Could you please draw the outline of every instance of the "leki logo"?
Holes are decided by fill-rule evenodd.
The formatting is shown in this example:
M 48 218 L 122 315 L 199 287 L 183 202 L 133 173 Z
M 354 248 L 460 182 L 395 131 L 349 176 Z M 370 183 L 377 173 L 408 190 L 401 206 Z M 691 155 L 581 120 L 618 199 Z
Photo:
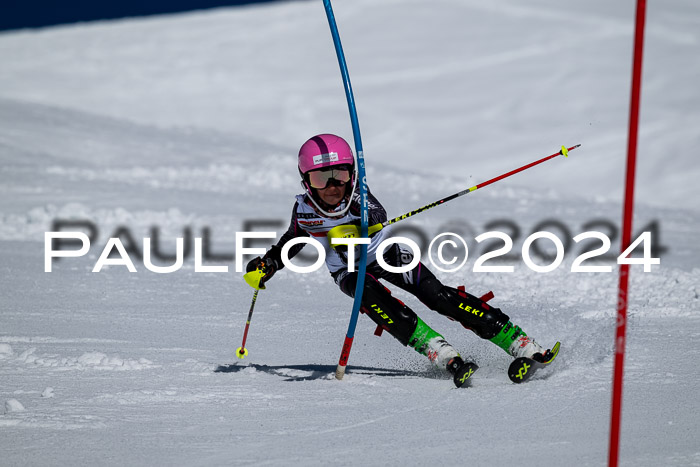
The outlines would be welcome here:
M 459 308 L 471 313 L 480 317 L 483 317 L 483 312 L 480 310 L 476 308 L 472 308 L 471 306 L 465 306 L 464 303 L 460 303 Z
M 388 321 L 388 324 L 392 324 L 393 320 L 385 313 L 383 311 L 380 307 L 375 304 L 372 304 L 371 307 L 378 313 L 379 313 L 382 318 Z
M 523 365 L 520 369 L 516 377 L 522 380 L 524 376 L 528 373 L 528 370 L 530 366 L 526 363 L 523 363 Z

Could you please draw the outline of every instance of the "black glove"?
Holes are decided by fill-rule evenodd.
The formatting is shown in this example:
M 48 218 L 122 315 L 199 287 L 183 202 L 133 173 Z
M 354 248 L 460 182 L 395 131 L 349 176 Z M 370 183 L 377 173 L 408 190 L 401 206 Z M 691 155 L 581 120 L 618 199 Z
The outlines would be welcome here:
M 264 275 L 260 280 L 260 287 L 262 288 L 267 281 L 272 278 L 277 271 L 283 267 L 281 260 L 281 248 L 274 246 L 262 257 L 256 257 L 249 262 L 246 267 L 246 273 L 251 272 L 257 269 L 261 269 Z

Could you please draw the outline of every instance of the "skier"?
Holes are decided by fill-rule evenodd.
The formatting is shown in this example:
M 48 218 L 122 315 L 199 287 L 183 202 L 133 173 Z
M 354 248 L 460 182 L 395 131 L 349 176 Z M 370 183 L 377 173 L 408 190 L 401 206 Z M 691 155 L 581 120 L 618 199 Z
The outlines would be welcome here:
M 390 227 L 385 227 L 372 234 L 367 253 L 367 270 L 361 308 L 378 326 L 378 333 L 385 329 L 404 346 L 409 346 L 428 358 L 438 367 L 451 373 L 457 387 L 463 386 L 478 367 L 472 360 L 464 361 L 454 347 L 422 320 L 414 311 L 392 295 L 380 281 L 382 279 L 413 294 L 431 309 L 460 323 L 483 339 L 489 340 L 516 358 L 527 357 L 537 361 L 545 362 L 552 358 L 550 351 L 543 348 L 511 321 L 501 310 L 486 303 L 491 297 L 478 298 L 466 292 L 463 287 L 455 288 L 443 285 L 425 265 L 420 263 L 407 273 L 395 273 L 384 270 L 376 261 L 376 251 L 379 244 L 390 235 Z M 298 157 L 298 167 L 305 193 L 296 196 L 289 228 L 262 258 L 257 256 L 247 264 L 247 273 L 260 269 L 258 287 L 262 288 L 283 265 L 281 258 L 282 247 L 291 239 L 302 236 L 312 236 L 324 245 L 326 252 L 326 264 L 336 283 L 345 294 L 354 297 L 358 272 L 348 272 L 346 251 L 337 244 L 333 249 L 328 235 L 335 226 L 358 226 L 360 222 L 360 197 L 357 191 L 357 175 L 353 153 L 347 142 L 341 137 L 330 134 L 321 134 L 311 138 L 302 145 Z M 385 252 L 383 257 L 388 265 L 399 267 L 409 264 L 413 259 L 413 253 L 394 242 Z M 369 227 L 382 223 L 388 219 L 385 210 L 376 198 L 368 191 Z M 292 247 L 289 252 L 290 259 L 303 248 L 304 243 Z

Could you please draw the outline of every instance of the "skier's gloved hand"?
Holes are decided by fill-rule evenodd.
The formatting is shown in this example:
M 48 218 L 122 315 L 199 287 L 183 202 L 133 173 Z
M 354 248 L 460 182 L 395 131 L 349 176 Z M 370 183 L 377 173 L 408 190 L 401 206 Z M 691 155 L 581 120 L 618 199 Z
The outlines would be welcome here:
M 279 252 L 282 250 L 274 245 L 263 257 L 256 257 L 249 262 L 246 267 L 246 272 L 249 273 L 259 268 L 263 274 L 259 281 L 258 288 L 265 289 L 264 284 L 281 268 L 281 258 Z
M 247 263 L 246 270 L 247 273 L 255 270 L 262 266 L 263 262 L 261 257 L 256 257 L 251 260 Z

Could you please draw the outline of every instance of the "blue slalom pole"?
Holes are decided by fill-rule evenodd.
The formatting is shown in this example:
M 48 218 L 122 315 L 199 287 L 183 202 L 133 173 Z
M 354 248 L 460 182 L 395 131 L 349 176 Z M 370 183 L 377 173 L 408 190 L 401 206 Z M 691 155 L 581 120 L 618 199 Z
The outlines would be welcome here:
M 323 0 L 336 52 L 344 85 L 352 126 L 356 154 L 361 202 L 361 227 L 360 232 L 362 238 L 368 238 L 368 192 L 366 178 L 364 157 L 359 125 L 349 74 L 338 30 L 330 0 Z M 367 261 L 367 245 L 361 245 L 360 259 L 354 300 L 351 317 L 336 372 L 336 378 L 340 380 L 344 375 L 352 345 L 363 294 Z

